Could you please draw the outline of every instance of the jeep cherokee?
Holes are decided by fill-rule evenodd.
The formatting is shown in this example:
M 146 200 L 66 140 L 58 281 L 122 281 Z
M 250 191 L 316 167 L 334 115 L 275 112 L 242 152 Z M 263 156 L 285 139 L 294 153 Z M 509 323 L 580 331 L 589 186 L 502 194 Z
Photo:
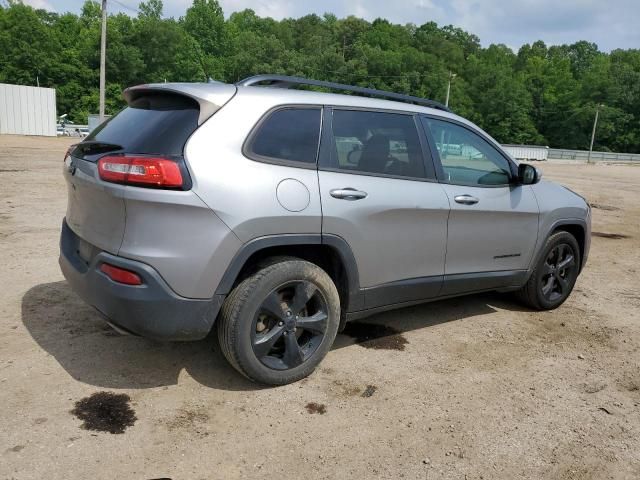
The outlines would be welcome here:
M 565 301 L 587 259 L 590 242 L 590 208 L 583 198 L 564 187 L 542 180 L 535 166 L 515 163 L 496 141 L 472 123 L 431 100 L 365 88 L 292 77 L 262 75 L 231 84 L 212 82 L 203 84 L 171 83 L 134 86 L 123 93 L 128 106 L 94 130 L 84 141 L 68 149 L 63 172 L 68 186 L 68 208 L 62 225 L 60 266 L 71 287 L 120 331 L 161 340 L 198 340 L 207 336 L 215 323 L 222 350 L 232 366 L 253 381 L 274 385 L 290 383 L 309 375 L 327 353 L 344 322 L 385 310 L 481 291 L 514 291 L 531 309 L 554 309 Z M 348 95 L 296 89 L 300 85 L 347 91 Z

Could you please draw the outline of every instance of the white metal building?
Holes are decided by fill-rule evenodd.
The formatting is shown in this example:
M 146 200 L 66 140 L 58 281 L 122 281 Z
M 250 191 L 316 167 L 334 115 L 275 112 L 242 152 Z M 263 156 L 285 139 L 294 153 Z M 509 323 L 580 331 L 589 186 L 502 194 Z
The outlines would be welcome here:
M 40 135 L 45 136 L 56 136 L 56 89 L 6 84 L 0 83 L 0 134 Z

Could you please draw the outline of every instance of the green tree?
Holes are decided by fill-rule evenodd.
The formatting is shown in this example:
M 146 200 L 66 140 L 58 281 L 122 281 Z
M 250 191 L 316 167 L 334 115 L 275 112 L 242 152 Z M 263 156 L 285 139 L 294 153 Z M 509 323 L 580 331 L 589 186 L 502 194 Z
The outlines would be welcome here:
M 45 20 L 44 12 L 38 13 L 32 8 L 19 3 L 13 3 L 9 8 L 0 10 L 0 81 L 10 83 L 29 85 L 36 85 L 38 78 L 42 86 L 51 86 L 55 70 L 59 61 L 58 54 L 60 47 L 58 40 Z M 46 18 L 50 18 L 47 14 Z
M 548 47 L 542 40 L 522 46 L 516 54 L 501 44 L 483 48 L 478 37 L 452 25 L 440 26 L 434 22 L 400 25 L 379 18 L 372 22 L 352 16 L 341 19 L 330 13 L 277 20 L 259 16 L 252 10 L 235 11 L 226 21 L 218 0 L 193 0 L 182 19 L 164 18 L 162 0 L 147 0 L 139 4 L 139 15 L 109 14 L 107 28 L 106 113 L 114 113 L 124 105 L 121 90 L 139 83 L 174 81 L 204 81 L 207 77 L 232 82 L 257 73 L 290 74 L 390 90 L 444 101 L 451 73 L 455 75 L 451 83 L 450 107 L 457 113 L 478 123 L 500 141 L 511 143 L 539 143 L 557 147 L 588 148 L 596 107 L 600 113 L 595 149 L 640 152 L 640 49 L 616 50 L 610 53 L 600 52 L 596 44 L 586 41 Z M 74 122 L 86 122 L 87 114 L 97 112 L 100 56 L 101 4 L 95 0 L 86 0 L 79 15 L 51 13 L 24 5 L 18 0 L 0 0 L 0 82 L 56 87 L 59 113 L 67 113 Z
M 484 128 L 500 142 L 505 143 L 539 143 L 542 139 L 535 127 L 530 115 L 533 105 L 531 94 L 526 90 L 522 77 L 513 73 L 516 57 L 509 48 L 503 45 L 491 45 L 488 49 L 470 57 L 465 74 L 470 80 L 470 93 L 473 100 L 475 112 L 473 117 L 480 126 Z

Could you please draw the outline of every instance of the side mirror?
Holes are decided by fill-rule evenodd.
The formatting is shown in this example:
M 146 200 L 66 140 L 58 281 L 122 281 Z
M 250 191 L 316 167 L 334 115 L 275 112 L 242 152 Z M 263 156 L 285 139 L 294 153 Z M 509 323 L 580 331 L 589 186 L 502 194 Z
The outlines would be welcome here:
M 527 164 L 519 164 L 518 169 L 518 179 L 520 184 L 525 185 L 529 185 L 534 184 L 539 182 L 542 177 L 542 172 L 534 166 Z

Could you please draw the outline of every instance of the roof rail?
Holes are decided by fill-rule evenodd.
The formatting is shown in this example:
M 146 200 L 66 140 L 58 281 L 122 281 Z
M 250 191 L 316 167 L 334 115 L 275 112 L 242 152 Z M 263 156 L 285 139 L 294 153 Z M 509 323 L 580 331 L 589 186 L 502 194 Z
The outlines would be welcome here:
M 304 85 L 322 87 L 330 89 L 339 90 L 360 94 L 366 96 L 380 97 L 386 99 L 407 103 L 411 103 L 441 110 L 451 112 L 449 108 L 439 102 L 414 96 L 357 86 L 353 86 L 337 83 L 291 76 L 279 75 L 258 75 L 246 78 L 236 83 L 237 86 L 259 86 L 267 81 L 269 83 L 265 86 L 277 88 L 291 88 L 298 85 Z

